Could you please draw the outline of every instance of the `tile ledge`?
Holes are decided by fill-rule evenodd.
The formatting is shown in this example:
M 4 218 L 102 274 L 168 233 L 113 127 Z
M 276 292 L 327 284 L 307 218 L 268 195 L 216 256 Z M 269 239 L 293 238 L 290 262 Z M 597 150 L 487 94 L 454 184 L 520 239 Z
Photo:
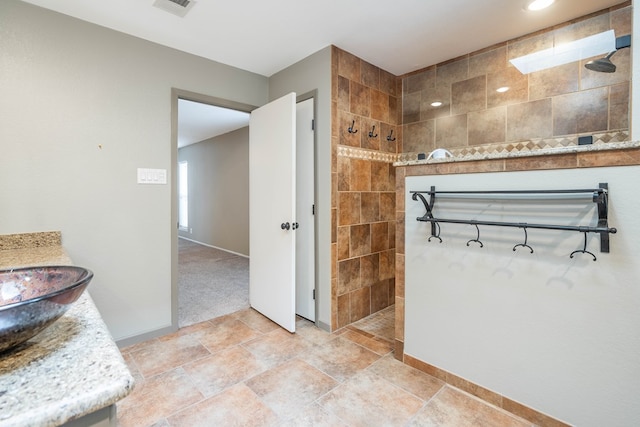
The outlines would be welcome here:
M 640 148 L 640 141 L 624 141 L 620 142 L 599 143 L 588 145 L 572 146 L 548 148 L 524 152 L 520 151 L 514 152 L 470 155 L 461 157 L 452 157 L 440 159 L 398 161 L 392 164 L 397 167 L 402 166 L 425 165 L 446 163 L 469 162 L 473 161 L 531 157 L 563 154 L 618 150 Z

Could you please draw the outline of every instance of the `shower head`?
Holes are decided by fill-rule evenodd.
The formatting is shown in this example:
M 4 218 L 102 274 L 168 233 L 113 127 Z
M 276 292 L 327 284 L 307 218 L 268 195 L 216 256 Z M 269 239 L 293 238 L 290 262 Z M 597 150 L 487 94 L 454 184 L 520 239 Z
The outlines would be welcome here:
M 616 72 L 616 65 L 611 62 L 610 58 L 619 50 L 625 48 L 629 48 L 631 45 L 631 35 L 624 35 L 616 38 L 615 50 L 611 52 L 605 57 L 600 59 L 592 60 L 586 63 L 585 66 L 587 69 L 598 72 L 611 73 Z
M 616 65 L 612 63 L 610 59 L 617 51 L 617 50 L 609 53 L 606 57 L 590 61 L 585 64 L 585 67 L 590 70 L 598 72 L 611 73 L 616 72 Z

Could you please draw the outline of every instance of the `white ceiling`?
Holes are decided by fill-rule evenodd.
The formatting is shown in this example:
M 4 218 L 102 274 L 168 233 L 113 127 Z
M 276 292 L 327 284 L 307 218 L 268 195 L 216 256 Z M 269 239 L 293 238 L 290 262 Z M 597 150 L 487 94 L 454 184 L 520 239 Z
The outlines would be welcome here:
M 179 17 L 153 6 L 154 0 L 22 0 L 36 5 L 144 39 L 268 77 L 329 45 L 335 45 L 395 75 L 402 75 L 468 53 L 621 3 L 623 0 L 558 0 L 548 9 L 538 12 L 524 11 L 525 0 L 320 0 L 315 1 L 287 0 L 198 0 L 185 17 Z
M 178 102 L 178 146 L 179 148 L 230 132 L 249 125 L 249 113 L 209 105 L 180 99 Z

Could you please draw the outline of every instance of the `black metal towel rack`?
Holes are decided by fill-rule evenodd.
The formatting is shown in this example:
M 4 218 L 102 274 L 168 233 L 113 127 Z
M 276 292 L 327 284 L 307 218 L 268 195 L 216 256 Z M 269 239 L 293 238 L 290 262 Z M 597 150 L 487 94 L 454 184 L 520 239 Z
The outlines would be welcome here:
M 441 240 L 439 233 L 439 223 L 471 224 L 476 226 L 481 225 L 521 228 L 525 230 L 525 245 L 531 249 L 526 243 L 526 229 L 535 229 L 565 230 L 585 233 L 585 246 L 582 250 L 574 251 L 571 257 L 577 252 L 587 253 L 593 256 L 595 262 L 596 256 L 586 250 L 586 233 L 600 233 L 600 252 L 609 253 L 609 234 L 615 234 L 617 229 L 608 226 L 608 183 L 600 183 L 598 188 L 592 189 L 544 190 L 513 190 L 491 191 L 437 191 L 434 185 L 430 191 L 411 191 L 413 200 L 421 199 L 427 212 L 416 220 L 431 223 L 431 237 Z M 434 217 L 433 212 L 438 195 L 475 195 L 479 196 L 502 195 L 550 195 L 553 194 L 591 194 L 593 202 L 597 204 L 598 220 L 596 226 L 541 224 L 518 222 L 511 222 L 438 218 Z M 470 240 L 481 243 L 478 239 Z M 429 197 L 428 202 L 424 195 Z

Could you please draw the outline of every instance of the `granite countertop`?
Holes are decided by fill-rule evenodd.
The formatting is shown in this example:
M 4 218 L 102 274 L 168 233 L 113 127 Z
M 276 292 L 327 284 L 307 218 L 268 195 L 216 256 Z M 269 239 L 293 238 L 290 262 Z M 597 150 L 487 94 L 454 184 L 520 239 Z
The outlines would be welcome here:
M 56 426 L 111 405 L 128 395 L 133 387 L 134 380 L 89 294 L 86 290 L 63 316 L 45 330 L 24 344 L 5 354 L 0 354 L 0 426 Z M 62 247 L 54 241 L 39 245 L 27 240 L 30 247 L 21 247 L 7 242 L 19 235 L 0 236 L 0 269 L 32 265 L 73 265 Z

